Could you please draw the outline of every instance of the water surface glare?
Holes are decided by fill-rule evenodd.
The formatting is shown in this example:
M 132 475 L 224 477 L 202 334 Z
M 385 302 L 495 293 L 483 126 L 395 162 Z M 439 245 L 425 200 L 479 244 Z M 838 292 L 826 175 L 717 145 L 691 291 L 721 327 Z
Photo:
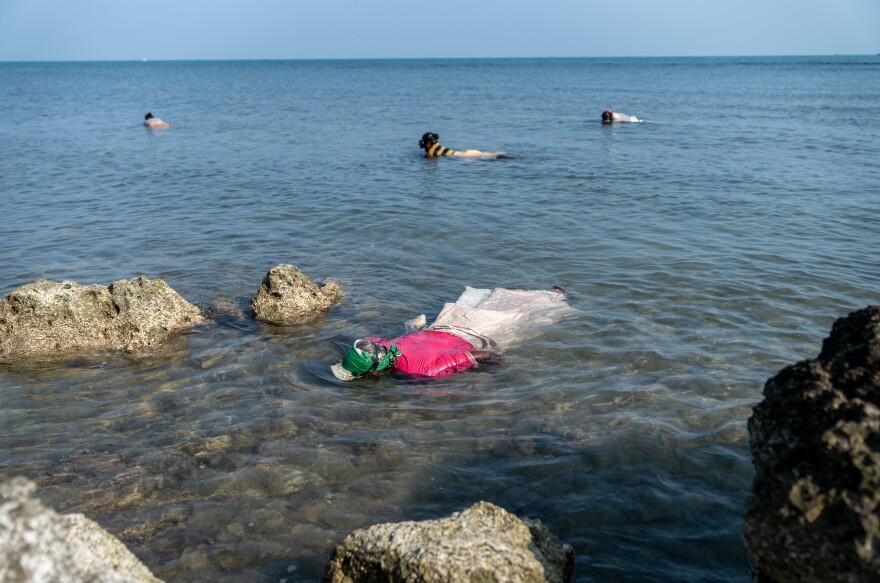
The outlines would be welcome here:
M 102 63 L 0 63 L 0 294 L 37 279 L 105 284 L 143 274 L 164 279 L 183 296 L 218 316 L 145 358 L 109 355 L 63 363 L 0 368 L 0 480 L 23 474 L 40 484 L 39 496 L 61 512 L 82 512 L 119 537 L 162 579 L 175 582 L 318 581 L 333 546 L 352 530 L 379 522 L 436 518 L 484 500 L 542 521 L 577 553 L 575 581 L 749 581 L 750 559 L 739 537 L 752 475 L 746 423 L 765 381 L 785 365 L 815 356 L 834 319 L 879 300 L 880 57 Z M 500 364 L 433 381 L 393 376 L 342 384 L 328 370 L 354 337 L 401 334 L 404 321 L 424 312 L 430 319 L 467 286 L 543 289 L 562 283 L 578 313 L 507 353 Z M 342 304 L 311 325 L 277 329 L 234 314 L 252 298 L 268 268 L 290 262 L 319 282 L 331 277 L 345 290 Z M 511 156 L 496 161 L 424 160 L 415 144 L 430 129 L 449 147 L 508 151 Z M 604 126 L 598 120 L 606 107 L 643 118 L 647 123 Z M 147 111 L 176 124 L 170 130 L 146 132 L 139 123 Z

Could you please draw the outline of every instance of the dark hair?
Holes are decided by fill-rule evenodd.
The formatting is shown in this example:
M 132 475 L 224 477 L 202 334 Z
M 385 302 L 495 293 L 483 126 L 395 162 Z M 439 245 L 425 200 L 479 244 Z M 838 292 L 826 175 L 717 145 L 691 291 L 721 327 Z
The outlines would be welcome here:
M 432 145 L 437 143 L 439 139 L 439 135 L 437 133 L 425 132 L 419 142 L 419 147 L 426 149 L 430 148 Z
M 147 120 L 148 120 L 154 117 L 152 113 L 147 113 L 144 119 Z
M 360 339 L 355 342 L 354 346 L 358 349 L 373 356 L 375 358 L 378 354 L 379 350 L 375 343 L 369 340 L 365 339 Z
M 381 364 L 387 353 L 387 349 L 382 345 L 366 339 L 359 339 L 354 344 L 355 348 L 360 349 L 362 353 L 370 355 L 372 362 L 372 366 L 366 373 L 373 373 L 379 366 Z M 392 358 L 389 364 L 393 365 L 396 361 L 396 358 Z
M 613 121 L 613 114 L 614 113 L 609 110 L 607 110 L 602 112 L 602 121 L 606 123 Z

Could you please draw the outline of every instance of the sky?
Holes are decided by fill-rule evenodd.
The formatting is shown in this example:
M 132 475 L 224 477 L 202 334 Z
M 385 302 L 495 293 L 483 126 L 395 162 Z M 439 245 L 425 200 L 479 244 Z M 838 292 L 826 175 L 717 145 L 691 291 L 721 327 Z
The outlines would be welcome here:
M 803 55 L 874 55 L 880 53 L 880 0 L 426 0 L 115 0 L 0 0 L 0 61 L 291 59 L 530 57 L 698 56 Z

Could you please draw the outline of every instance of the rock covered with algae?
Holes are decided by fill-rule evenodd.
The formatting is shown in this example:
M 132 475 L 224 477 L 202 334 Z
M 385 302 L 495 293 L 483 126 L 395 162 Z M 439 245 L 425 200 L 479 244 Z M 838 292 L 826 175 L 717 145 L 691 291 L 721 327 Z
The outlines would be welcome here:
M 324 583 L 362 583 L 376 581 L 418 583 L 453 582 L 563 583 L 571 580 L 575 553 L 570 545 L 560 543 L 539 520 L 522 519 L 489 502 L 480 502 L 467 509 L 445 518 L 427 521 L 380 524 L 356 531 L 348 536 L 334 550 L 324 576 Z
M 26 359 L 43 359 L 110 350 L 141 352 L 153 350 L 167 339 L 204 320 L 198 308 L 185 300 L 162 280 L 142 277 L 118 281 L 108 286 L 79 284 L 71 281 L 57 282 L 41 280 L 19 287 L 0 301 L 0 362 L 11 362 Z
M 0 485 L 0 580 L 9 583 L 46 583 L 63 581 L 69 583 L 162 583 L 122 543 L 104 530 L 96 523 L 81 514 L 60 515 L 32 496 L 36 485 L 23 478 L 15 478 Z
M 755 580 L 763 583 L 880 581 L 880 401 L 880 307 L 873 306 L 852 313 L 836 321 L 817 358 L 786 367 L 764 385 L 764 400 L 756 406 L 748 424 L 752 456 L 756 471 L 752 495 L 748 498 L 743 537 L 756 559 Z
M 308 321 L 324 312 L 337 303 L 342 295 L 338 285 L 332 282 L 320 287 L 309 278 L 297 267 L 287 264 L 280 264 L 269 270 L 251 304 L 257 320 L 276 325 L 291 325 Z

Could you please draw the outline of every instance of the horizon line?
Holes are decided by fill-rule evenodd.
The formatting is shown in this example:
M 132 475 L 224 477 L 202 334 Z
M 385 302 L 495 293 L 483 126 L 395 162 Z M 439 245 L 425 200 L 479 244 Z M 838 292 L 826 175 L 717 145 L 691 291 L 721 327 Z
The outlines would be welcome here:
M 443 60 L 505 60 L 544 59 L 548 60 L 577 59 L 663 59 L 696 58 L 785 58 L 797 57 L 804 58 L 829 57 L 873 57 L 880 56 L 880 52 L 873 54 L 847 54 L 843 53 L 823 54 L 763 54 L 719 55 L 629 55 L 607 56 L 488 56 L 466 57 L 297 57 L 235 58 L 162 58 L 154 59 L 148 58 L 92 59 L 36 59 L 14 60 L 0 59 L 0 63 L 6 64 L 23 63 L 128 63 L 151 62 L 165 63 L 182 62 L 274 62 L 305 61 L 420 61 Z

